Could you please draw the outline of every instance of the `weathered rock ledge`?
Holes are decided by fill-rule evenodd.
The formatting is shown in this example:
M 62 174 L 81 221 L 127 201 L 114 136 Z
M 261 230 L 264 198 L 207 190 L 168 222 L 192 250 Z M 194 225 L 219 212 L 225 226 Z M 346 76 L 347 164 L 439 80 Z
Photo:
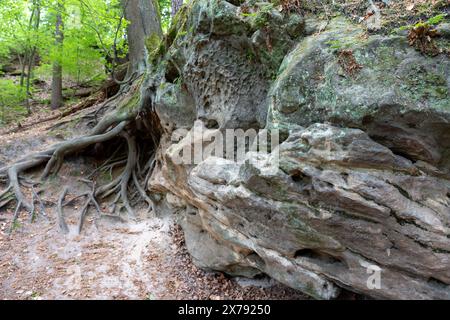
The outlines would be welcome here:
M 344 288 L 376 298 L 403 299 L 450 299 L 450 59 L 446 56 L 426 57 L 409 46 L 404 36 L 367 35 L 363 28 L 338 17 L 325 24 L 315 23 L 295 14 L 286 16 L 264 3 L 256 5 L 255 13 L 243 14 L 242 8 L 225 1 L 199 1 L 181 12 L 167 55 L 154 58 L 160 61 L 154 71 L 154 103 L 164 128 L 157 167 L 148 188 L 162 196 L 158 208 L 177 214 L 185 233 L 187 246 L 197 265 L 204 268 L 249 277 L 264 273 L 291 287 L 320 299 L 333 299 Z M 198 165 L 179 165 L 174 159 L 183 147 L 194 143 L 186 137 L 172 142 L 172 133 L 179 128 L 191 130 L 196 119 L 202 120 L 206 128 L 214 131 L 229 128 L 281 129 L 283 140 L 279 147 L 280 165 L 273 159 L 273 154 L 248 153 L 243 164 L 211 156 Z M 368 287 L 369 271 L 380 270 L 381 288 L 372 290 Z M 327 27 L 317 31 L 314 25 Z

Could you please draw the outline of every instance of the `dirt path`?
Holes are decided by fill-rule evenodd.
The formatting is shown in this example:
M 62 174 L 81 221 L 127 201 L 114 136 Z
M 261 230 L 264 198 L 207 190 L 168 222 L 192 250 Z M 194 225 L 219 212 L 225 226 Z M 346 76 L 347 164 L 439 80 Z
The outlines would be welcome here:
M 101 219 L 96 225 L 91 218 L 80 236 L 75 234 L 76 210 L 67 210 L 71 231 L 67 237 L 60 233 L 52 218 L 47 222 L 43 217 L 33 224 L 28 224 L 26 216 L 10 238 L 7 234 L 11 213 L 2 216 L 0 238 L 0 299 L 245 299 L 306 299 L 302 295 L 279 284 L 272 280 L 243 280 L 229 279 L 220 274 L 208 274 L 193 266 L 183 244 L 181 231 L 174 224 L 171 218 L 161 218 L 151 214 L 141 215 L 141 222 L 114 222 Z

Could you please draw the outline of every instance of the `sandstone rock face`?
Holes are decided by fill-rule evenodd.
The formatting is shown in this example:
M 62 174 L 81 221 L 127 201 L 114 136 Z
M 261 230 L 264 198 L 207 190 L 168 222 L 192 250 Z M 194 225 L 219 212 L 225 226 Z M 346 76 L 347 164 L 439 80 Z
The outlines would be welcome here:
M 284 17 L 277 11 L 267 4 L 255 7 L 256 12 L 251 14 L 244 13 L 242 9 L 227 1 L 195 1 L 187 11 L 183 22 L 165 61 L 161 63 L 165 67 L 163 81 L 158 88 L 156 96 L 156 109 L 165 126 L 168 131 L 178 128 L 193 126 L 192 118 L 184 116 L 189 113 L 196 119 L 202 119 L 209 127 L 232 128 L 260 128 L 265 126 L 267 114 L 267 94 L 271 84 L 285 55 L 301 35 L 304 25 L 304 20 L 296 15 Z
M 175 40 L 160 72 L 167 74 L 171 61 L 176 61 L 182 84 L 163 81 L 157 90 L 156 106 L 159 116 L 167 122 L 159 153 L 159 162 L 148 188 L 163 196 L 159 207 L 177 215 L 185 233 L 187 246 L 196 264 L 203 268 L 251 277 L 264 273 L 291 287 L 320 299 L 333 299 L 344 288 L 376 298 L 403 299 L 450 299 L 450 61 L 446 56 L 425 57 L 408 46 L 404 38 L 396 36 L 368 36 L 359 28 L 340 18 L 331 21 L 318 33 L 300 17 L 285 17 L 273 8 L 261 6 L 266 18 L 262 26 L 254 23 L 255 14 L 242 14 L 241 8 L 224 1 L 196 1 L 187 13 L 185 38 Z M 176 160 L 182 148 L 196 144 L 189 134 L 172 140 L 172 132 L 179 128 L 192 129 L 194 119 L 201 119 L 211 135 L 225 128 L 281 128 L 283 141 L 272 153 L 249 152 L 242 163 L 211 156 L 198 164 L 180 164 Z M 277 30 L 283 46 L 273 43 L 280 55 L 286 55 L 276 76 L 267 72 L 276 66 L 262 63 L 270 30 Z M 373 274 L 379 276 L 379 286 L 371 287 Z M 247 60 L 247 52 L 255 52 L 255 60 Z M 175 116 L 180 109 L 186 116 Z
M 410 48 L 405 37 L 395 36 L 390 37 L 378 36 L 366 37 L 362 28 L 350 24 L 343 19 L 335 19 L 330 23 L 329 28 L 318 35 L 308 37 L 297 46 L 285 59 L 270 94 L 270 107 L 269 126 L 273 123 L 289 130 L 294 125 L 308 126 L 314 123 L 328 121 L 340 126 L 361 128 L 377 141 L 414 161 L 421 160 L 437 166 L 449 168 L 448 157 L 444 155 L 450 146 L 448 116 L 450 109 L 449 96 L 450 60 L 444 55 L 433 58 L 427 57 Z M 351 58 L 341 53 L 350 50 L 359 67 L 354 74 L 348 74 L 345 69 L 351 67 Z

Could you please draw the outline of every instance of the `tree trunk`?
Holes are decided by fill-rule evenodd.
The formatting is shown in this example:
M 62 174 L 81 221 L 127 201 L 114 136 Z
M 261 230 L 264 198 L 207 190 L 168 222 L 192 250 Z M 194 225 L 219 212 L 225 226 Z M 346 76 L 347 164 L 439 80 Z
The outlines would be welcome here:
M 37 51 L 37 46 L 33 45 L 31 52 L 28 58 L 29 58 L 27 66 L 26 85 L 26 107 L 29 116 L 31 113 L 31 108 L 30 104 L 31 94 L 31 78 Z M 30 21 L 30 25 L 37 34 L 40 26 L 41 12 L 41 4 L 39 0 L 33 2 L 33 11 L 32 18 Z M 34 17 L 34 22 L 32 21 Z
M 25 78 L 25 74 L 26 66 L 25 61 L 26 63 L 26 58 L 27 54 L 25 53 L 23 57 L 19 54 L 18 56 L 20 65 L 21 72 L 20 77 L 20 87 L 22 87 L 24 86 Z
M 123 0 L 124 6 L 125 17 L 130 23 L 127 30 L 128 38 L 130 63 L 127 78 L 134 73 L 143 73 L 147 67 L 147 56 L 146 41 L 152 34 L 156 34 L 162 38 L 162 31 L 160 19 L 158 12 L 158 5 L 153 2 L 157 0 Z
M 182 6 L 183 4 L 183 0 L 172 0 L 171 3 L 171 14 L 173 18 L 178 12 Z
M 51 108 L 54 110 L 59 108 L 63 105 L 62 84 L 62 67 L 60 61 L 59 62 L 60 56 L 53 64 L 52 89 Z M 55 34 L 55 38 L 57 47 L 61 50 L 63 45 L 64 38 L 63 29 L 63 21 L 62 17 L 63 5 L 64 4 L 58 3 L 58 11 L 56 15 Z

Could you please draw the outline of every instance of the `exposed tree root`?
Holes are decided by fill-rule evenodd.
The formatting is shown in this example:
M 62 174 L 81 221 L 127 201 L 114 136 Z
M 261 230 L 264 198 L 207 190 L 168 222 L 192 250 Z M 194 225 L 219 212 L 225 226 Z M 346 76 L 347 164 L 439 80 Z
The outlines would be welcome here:
M 133 180 L 136 187 L 141 197 L 146 201 L 149 206 L 149 211 L 150 209 L 154 210 L 154 204 L 153 202 L 147 194 L 142 186 L 141 186 L 137 176 L 136 171 L 133 171 Z
M 12 188 L 11 184 L 10 186 L 7 187 L 4 191 L 0 193 L 0 199 L 1 199 L 5 196 L 9 194 Z
M 95 207 L 97 211 L 98 216 L 102 215 L 101 214 L 101 210 L 99 205 L 95 198 L 95 182 L 90 193 L 85 194 L 86 198 L 87 198 L 85 203 L 82 208 L 80 215 L 80 216 L 77 230 L 79 235 L 80 234 L 84 225 L 85 218 L 91 205 Z
M 65 221 L 63 214 L 63 202 L 68 192 L 69 188 L 67 187 L 65 187 L 59 198 L 57 207 L 58 219 L 58 224 L 61 231 L 62 232 L 65 234 L 69 233 L 69 229 Z
M 36 198 L 39 205 L 39 211 L 38 211 L 44 218 L 48 219 L 47 215 L 45 211 L 45 207 L 43 202 L 39 195 L 39 194 L 32 186 L 32 192 L 35 197 L 35 200 Z
M 72 153 L 76 151 L 81 150 L 91 145 L 107 141 L 120 134 L 127 124 L 128 123 L 124 121 L 108 132 L 103 134 L 87 136 L 68 141 L 61 144 L 57 147 L 52 156 L 48 162 L 45 168 L 41 178 L 44 179 L 48 177 L 53 169 L 54 174 L 57 174 L 62 166 L 65 155 Z
M 123 203 L 130 216 L 135 217 L 134 211 L 131 207 L 128 198 L 128 184 L 130 180 L 132 174 L 136 166 L 137 158 L 136 142 L 134 138 L 131 137 L 128 133 L 124 132 L 123 137 L 127 140 L 128 146 L 128 158 L 127 165 L 122 175 L 121 180 L 120 187 L 121 191 L 120 192 Z
M 95 169 L 92 173 L 87 176 L 88 179 L 92 178 L 94 175 L 100 172 L 104 172 L 109 171 L 110 175 L 111 177 L 112 175 L 112 170 L 117 166 L 118 166 L 122 165 L 126 163 L 126 159 L 123 157 L 117 158 L 118 153 L 121 149 L 119 146 L 108 159 L 100 166 Z
M 15 229 L 17 225 L 16 224 L 18 220 L 20 212 L 20 210 L 22 206 L 22 202 L 19 200 L 17 205 L 15 211 L 12 223 L 9 231 L 9 235 L 11 235 L 14 230 Z
M 55 149 L 51 148 L 50 150 L 40 153 L 36 155 L 29 160 L 20 161 L 10 167 L 0 169 L 0 172 L 6 171 L 9 179 L 9 185 L 6 190 L 12 190 L 17 201 L 28 211 L 32 213 L 34 209 L 34 205 L 33 205 L 27 201 L 21 190 L 18 174 L 20 173 L 33 168 L 42 164 L 50 158 L 51 152 Z M 4 196 L 0 198 L 0 204 L 3 204 Z M 10 196 L 7 192 L 5 195 Z M 1 209 L 4 205 L 0 207 Z
M 97 200 L 105 199 L 115 194 L 112 204 L 113 209 L 111 214 L 116 214 L 116 209 L 120 203 L 132 219 L 136 216 L 130 202 L 129 191 L 133 192 L 149 205 L 149 209 L 153 207 L 152 199 L 145 191 L 140 182 L 147 183 L 154 166 L 154 154 L 150 154 L 141 151 L 149 148 L 138 148 L 136 134 L 133 130 L 137 127 L 136 122 L 138 118 L 143 119 L 142 115 L 138 116 L 140 108 L 127 106 L 132 100 L 139 84 L 129 89 L 132 97 L 121 97 L 123 107 L 105 115 L 87 135 L 57 144 L 44 151 L 31 155 L 8 166 L 0 168 L 0 183 L 7 184 L 6 189 L 0 192 L 0 209 L 4 208 L 15 199 L 17 203 L 11 232 L 23 208 L 30 213 L 31 220 L 34 220 L 35 208 L 35 203 L 39 203 L 38 210 L 45 217 L 45 208 L 42 201 L 34 187 L 37 183 L 33 181 L 29 181 L 19 175 L 25 172 L 40 166 L 45 166 L 41 176 L 41 181 L 52 175 L 57 175 L 61 168 L 66 157 L 82 151 L 89 147 L 110 141 L 119 137 L 125 139 L 127 147 L 126 156 L 119 154 L 123 148 L 119 147 L 103 164 L 88 176 L 89 180 L 82 180 L 93 185 L 91 192 L 76 197 L 77 199 L 84 198 L 84 203 L 81 210 L 78 225 L 78 232 L 82 231 L 86 215 L 88 214 L 90 207 L 94 207 L 98 215 L 102 214 L 100 206 Z M 63 208 L 75 200 L 64 201 L 70 189 L 65 188 L 59 197 L 56 208 L 59 227 L 63 233 L 68 233 L 69 229 L 64 219 Z M 110 182 L 97 188 L 93 179 L 96 174 L 105 170 L 109 172 L 112 178 L 114 169 L 124 165 L 123 171 Z M 21 184 L 32 189 L 31 203 L 22 191 Z M 158 138 L 151 133 L 152 142 L 146 144 L 156 149 Z M 146 159 L 143 169 L 140 162 L 143 157 L 150 157 L 150 161 Z M 146 123 L 139 125 L 145 128 L 152 124 Z

